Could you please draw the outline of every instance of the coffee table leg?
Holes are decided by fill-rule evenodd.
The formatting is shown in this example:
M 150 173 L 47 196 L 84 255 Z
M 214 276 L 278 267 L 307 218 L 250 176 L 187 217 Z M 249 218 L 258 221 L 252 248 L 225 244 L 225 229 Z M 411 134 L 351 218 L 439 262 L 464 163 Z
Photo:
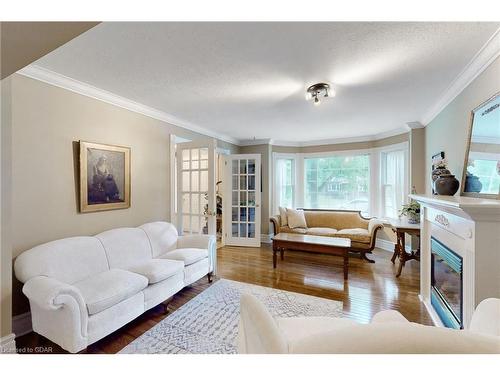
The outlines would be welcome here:
M 348 264 L 349 260 L 348 255 L 348 251 L 344 251 L 343 262 L 344 280 L 347 280 L 348 278 Z

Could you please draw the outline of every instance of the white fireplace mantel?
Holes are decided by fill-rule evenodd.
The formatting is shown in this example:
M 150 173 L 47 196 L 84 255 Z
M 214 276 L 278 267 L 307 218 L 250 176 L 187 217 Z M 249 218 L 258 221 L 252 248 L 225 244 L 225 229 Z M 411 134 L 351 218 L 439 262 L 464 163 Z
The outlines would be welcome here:
M 431 286 L 431 251 L 430 244 L 432 236 L 437 239 L 453 250 L 463 258 L 463 322 L 465 329 L 469 325 L 472 314 L 477 304 L 486 298 L 493 297 L 500 298 L 500 200 L 485 199 L 457 196 L 410 195 L 411 198 L 419 202 L 421 206 L 421 254 L 420 297 L 436 325 L 442 326 L 443 324 L 431 304 L 430 296 Z

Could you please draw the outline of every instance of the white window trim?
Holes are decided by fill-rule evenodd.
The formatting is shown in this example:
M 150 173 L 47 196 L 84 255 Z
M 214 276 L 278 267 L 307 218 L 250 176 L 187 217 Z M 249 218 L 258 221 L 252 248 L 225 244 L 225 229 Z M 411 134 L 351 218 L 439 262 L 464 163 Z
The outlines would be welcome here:
M 298 154 L 292 153 L 279 153 L 273 152 L 272 177 L 272 214 L 275 214 L 279 212 L 278 202 L 278 198 L 277 183 L 276 179 L 277 177 L 276 172 L 277 159 L 285 159 L 294 160 L 294 165 L 295 167 L 293 173 L 293 187 L 292 204 L 294 209 L 297 205 L 297 197 L 300 196 L 297 191 L 298 181 L 300 181 L 298 178 L 299 167 L 298 164 Z
M 379 173 L 378 182 L 376 185 L 377 192 L 378 202 L 375 213 L 377 217 L 384 218 L 383 215 L 385 203 L 382 194 L 383 175 L 384 169 L 383 171 L 382 154 L 384 153 L 396 151 L 404 151 L 405 164 L 404 177 L 404 183 L 403 187 L 405 194 L 404 193 L 405 198 L 403 203 L 408 203 L 410 191 L 410 175 L 409 146 L 409 142 L 404 142 L 396 144 L 380 147 L 373 150 L 378 154 L 376 158 L 377 158 L 379 165 Z
M 382 189 L 382 153 L 401 150 L 405 151 L 405 167 L 404 186 L 406 201 L 408 201 L 407 195 L 410 193 L 409 182 L 410 175 L 409 166 L 409 141 L 399 143 L 385 146 L 372 148 L 308 153 L 281 153 L 273 152 L 273 169 L 272 174 L 273 180 L 273 203 L 272 201 L 273 212 L 277 212 L 278 208 L 276 205 L 277 200 L 276 177 L 275 171 L 277 159 L 283 158 L 295 160 L 294 187 L 294 194 L 293 199 L 294 207 L 303 207 L 304 203 L 304 160 L 308 158 L 327 157 L 346 155 L 358 156 L 361 155 L 369 155 L 370 159 L 370 169 L 369 173 L 370 185 L 370 215 L 380 217 L 383 212 L 383 204 L 381 195 Z

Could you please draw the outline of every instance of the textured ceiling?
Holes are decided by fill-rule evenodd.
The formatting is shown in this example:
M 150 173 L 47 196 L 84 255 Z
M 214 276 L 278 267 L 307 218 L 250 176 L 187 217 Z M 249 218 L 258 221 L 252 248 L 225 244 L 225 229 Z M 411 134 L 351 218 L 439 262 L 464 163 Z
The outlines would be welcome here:
M 302 142 L 326 139 L 371 136 L 401 129 L 406 122 L 420 120 L 498 28 L 499 23 L 332 23 L 102 23 L 36 62 L 39 66 L 165 112 L 183 121 L 238 140 L 269 138 L 286 142 Z M 337 95 L 316 107 L 305 100 L 305 90 L 310 84 L 323 81 L 334 85 Z

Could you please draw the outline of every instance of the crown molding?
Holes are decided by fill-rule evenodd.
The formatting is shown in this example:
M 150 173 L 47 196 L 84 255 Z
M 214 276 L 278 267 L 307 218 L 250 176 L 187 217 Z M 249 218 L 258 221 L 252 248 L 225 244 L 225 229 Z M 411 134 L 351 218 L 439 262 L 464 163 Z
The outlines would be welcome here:
M 351 143 L 368 142 L 375 141 L 403 134 L 408 132 L 408 128 L 405 126 L 389 131 L 367 136 L 356 137 L 316 140 L 301 142 L 292 142 L 275 140 L 271 140 L 269 144 L 278 146 L 291 147 L 323 146 L 327 145 L 342 144 Z
M 422 123 L 418 121 L 413 121 L 415 122 L 407 122 L 406 125 L 407 125 L 409 129 L 413 130 L 414 129 L 418 129 L 426 127 L 422 124 Z
M 500 27 L 490 38 L 476 54 L 462 71 L 445 91 L 438 100 L 427 112 L 420 122 L 426 126 L 453 100 L 482 72 L 500 55 Z
M 259 145 L 263 145 L 272 144 L 272 139 L 268 138 L 264 138 L 266 139 L 260 139 L 240 140 L 239 142 L 239 146 L 246 146 Z
M 240 143 L 237 139 L 217 133 L 178 118 L 170 114 L 131 100 L 91 85 L 71 78 L 39 66 L 34 64 L 31 64 L 16 73 L 34 79 L 98 100 L 159 120 L 173 126 L 179 127 L 196 133 L 217 139 L 236 145 Z

